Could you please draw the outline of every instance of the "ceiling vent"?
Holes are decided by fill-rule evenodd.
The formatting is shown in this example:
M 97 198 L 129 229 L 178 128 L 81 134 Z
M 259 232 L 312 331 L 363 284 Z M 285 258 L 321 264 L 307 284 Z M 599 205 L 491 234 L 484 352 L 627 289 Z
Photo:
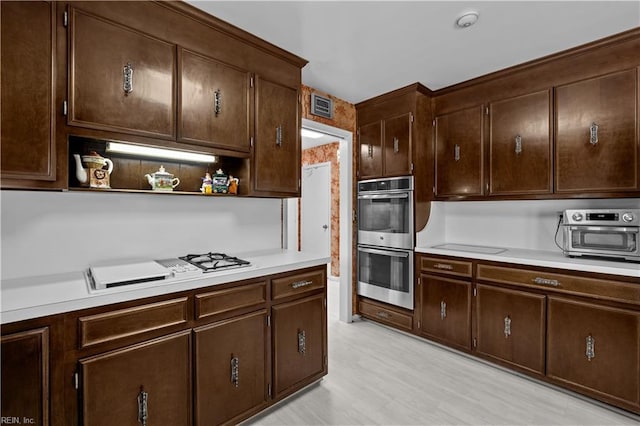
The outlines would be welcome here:
M 333 119 L 333 102 L 331 99 L 312 93 L 311 96 L 311 114 L 329 119 Z

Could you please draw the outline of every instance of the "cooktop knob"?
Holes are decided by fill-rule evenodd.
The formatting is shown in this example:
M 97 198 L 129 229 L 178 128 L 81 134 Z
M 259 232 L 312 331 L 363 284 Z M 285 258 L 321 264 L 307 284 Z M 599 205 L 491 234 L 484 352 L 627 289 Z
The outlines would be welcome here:
M 574 213 L 572 216 L 573 220 L 578 221 L 578 222 L 582 220 L 583 219 L 583 215 L 580 213 Z
M 622 220 L 627 223 L 632 222 L 635 218 L 633 214 L 629 212 L 622 214 Z

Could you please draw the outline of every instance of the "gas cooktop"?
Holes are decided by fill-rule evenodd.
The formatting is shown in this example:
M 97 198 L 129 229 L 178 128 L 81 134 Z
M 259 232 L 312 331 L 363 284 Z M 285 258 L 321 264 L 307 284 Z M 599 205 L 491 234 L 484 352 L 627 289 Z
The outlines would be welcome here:
M 189 254 L 179 258 L 201 269 L 205 272 L 211 272 L 223 269 L 232 269 L 251 266 L 251 262 L 236 257 L 227 255 L 223 253 L 216 253 L 208 252 L 210 253 L 198 254 Z

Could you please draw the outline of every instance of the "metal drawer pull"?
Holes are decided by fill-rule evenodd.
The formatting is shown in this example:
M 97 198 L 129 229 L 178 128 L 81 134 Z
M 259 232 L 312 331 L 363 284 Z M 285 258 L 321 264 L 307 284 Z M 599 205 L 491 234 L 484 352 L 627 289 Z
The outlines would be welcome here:
M 133 67 L 131 63 L 127 63 L 123 68 L 123 88 L 125 95 L 126 95 L 130 94 L 133 90 Z
M 304 356 L 306 352 L 306 334 L 304 330 L 300 330 L 298 333 L 298 352 Z
M 370 142 L 370 144 L 368 144 L 368 156 L 369 158 L 373 158 L 373 146 Z
M 511 334 L 511 323 L 512 321 L 509 315 L 504 318 L 504 330 L 505 338 L 508 338 Z
M 552 279 L 548 279 L 540 277 L 537 277 L 532 280 L 535 284 L 548 285 L 556 287 L 560 286 L 560 282 L 558 280 Z
M 394 137 L 393 140 L 393 147 L 394 153 L 398 153 L 399 151 L 399 139 L 396 137 Z
M 443 299 L 440 304 L 440 314 L 441 320 L 444 320 L 446 318 L 447 314 L 446 312 L 447 306 L 446 302 Z
M 433 267 L 437 269 L 449 270 L 453 270 L 453 266 L 448 264 L 445 264 L 438 263 L 433 265 Z
M 381 318 L 385 318 L 385 319 L 390 317 L 391 316 L 387 313 L 382 311 L 378 311 L 376 315 Z
M 144 391 L 141 385 L 140 392 L 137 397 L 138 407 L 138 422 L 142 424 L 142 426 L 147 426 L 148 410 L 148 393 Z
M 313 284 L 313 281 L 311 280 L 308 280 L 304 281 L 298 281 L 291 284 L 292 289 L 296 289 L 302 287 L 308 286 Z
M 454 159 L 455 161 L 459 161 L 460 160 L 460 156 L 461 152 L 460 147 L 458 144 L 455 144 L 454 147 Z
M 221 89 L 217 89 L 214 93 L 214 113 L 216 117 L 221 113 L 222 104 L 221 103 Z
M 590 361 L 594 358 L 595 358 L 595 339 L 591 334 L 586 337 L 586 349 L 585 354 L 589 362 Z
M 232 357 L 231 360 L 231 382 L 235 387 L 239 387 L 239 361 L 238 357 Z
M 590 127 L 590 141 L 589 141 L 591 145 L 596 145 L 598 142 L 598 132 L 599 126 L 594 122 L 593 121 Z
M 515 138 L 515 154 L 518 155 L 522 153 L 522 138 L 520 135 L 516 135 Z
M 280 125 L 276 127 L 276 146 L 280 147 L 282 144 L 283 138 L 282 125 Z

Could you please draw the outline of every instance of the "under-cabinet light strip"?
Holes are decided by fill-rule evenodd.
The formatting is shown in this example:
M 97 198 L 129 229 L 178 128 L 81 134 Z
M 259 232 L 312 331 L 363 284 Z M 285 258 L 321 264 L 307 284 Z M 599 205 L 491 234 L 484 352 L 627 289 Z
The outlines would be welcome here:
M 216 163 L 216 156 L 211 155 L 182 151 L 158 148 L 151 147 L 140 145 L 135 145 L 113 142 L 109 142 L 107 145 L 107 151 L 110 152 L 159 158 L 171 159 L 205 163 Z

